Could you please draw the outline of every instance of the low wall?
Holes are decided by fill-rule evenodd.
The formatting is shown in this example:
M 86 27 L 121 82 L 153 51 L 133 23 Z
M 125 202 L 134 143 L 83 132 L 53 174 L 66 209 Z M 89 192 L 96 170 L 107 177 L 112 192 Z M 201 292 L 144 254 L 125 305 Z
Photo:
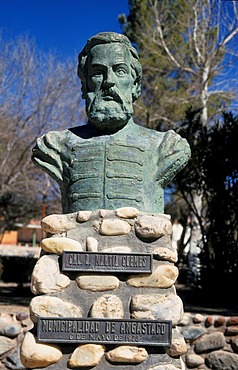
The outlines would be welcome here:
M 29 314 L 25 312 L 19 312 L 16 314 L 4 313 L 0 313 L 0 370 L 21 370 L 25 369 L 22 365 L 20 359 L 20 347 L 24 337 L 25 333 L 32 329 L 33 325 L 29 317 Z
M 210 369 L 221 370 L 234 370 L 238 369 L 238 316 L 203 315 L 198 313 L 185 313 L 182 322 L 177 326 L 180 332 L 183 334 L 187 344 L 188 352 L 183 357 L 185 364 L 185 369 L 204 370 Z M 25 333 L 33 327 L 28 315 L 24 312 L 16 314 L 8 314 L 4 313 L 0 314 L 0 370 L 21 370 L 25 369 L 21 364 L 20 360 L 19 349 Z
M 206 315 L 198 313 L 185 313 L 182 321 L 178 326 L 179 330 L 183 335 L 187 344 L 188 352 L 183 357 L 187 369 L 198 369 L 203 370 L 207 369 L 222 370 L 238 370 L 238 316 L 230 316 Z

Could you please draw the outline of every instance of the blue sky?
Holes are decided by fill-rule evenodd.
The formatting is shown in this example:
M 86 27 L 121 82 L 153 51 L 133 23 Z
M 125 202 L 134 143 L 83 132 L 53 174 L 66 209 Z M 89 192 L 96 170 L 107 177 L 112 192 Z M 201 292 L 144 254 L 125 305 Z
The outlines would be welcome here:
M 5 37 L 15 37 L 21 35 L 26 34 L 34 38 L 38 47 L 45 52 L 52 50 L 64 57 L 70 57 L 81 51 L 87 39 L 91 36 L 99 32 L 106 31 L 113 31 L 121 33 L 121 29 L 118 20 L 118 15 L 122 13 L 128 13 L 128 0 L 0 0 L 0 29 L 2 29 Z

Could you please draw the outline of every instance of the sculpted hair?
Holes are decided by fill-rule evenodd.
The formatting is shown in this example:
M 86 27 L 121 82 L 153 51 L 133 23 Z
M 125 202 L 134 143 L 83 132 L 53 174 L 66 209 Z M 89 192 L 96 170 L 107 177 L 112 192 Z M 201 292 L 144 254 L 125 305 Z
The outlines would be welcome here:
M 136 86 L 135 92 L 132 95 L 134 102 L 141 94 L 142 69 L 140 62 L 138 54 L 135 48 L 131 44 L 129 40 L 125 35 L 112 32 L 104 32 L 96 35 L 90 38 L 87 42 L 85 46 L 78 56 L 78 67 L 77 74 L 81 81 L 82 85 L 82 97 L 86 99 L 86 93 L 87 89 L 86 85 L 87 67 L 87 61 L 88 55 L 90 51 L 94 46 L 102 44 L 112 43 L 120 43 L 126 46 L 129 51 L 131 55 L 132 76 L 134 79 L 134 83 Z

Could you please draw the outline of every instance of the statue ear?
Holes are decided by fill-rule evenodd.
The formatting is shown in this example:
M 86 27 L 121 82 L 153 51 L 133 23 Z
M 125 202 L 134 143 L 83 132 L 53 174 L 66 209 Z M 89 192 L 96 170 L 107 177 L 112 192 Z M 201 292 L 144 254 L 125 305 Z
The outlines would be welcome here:
M 132 98 L 133 102 L 135 101 L 140 97 L 141 93 L 141 81 L 138 77 L 137 79 L 135 79 L 132 89 Z

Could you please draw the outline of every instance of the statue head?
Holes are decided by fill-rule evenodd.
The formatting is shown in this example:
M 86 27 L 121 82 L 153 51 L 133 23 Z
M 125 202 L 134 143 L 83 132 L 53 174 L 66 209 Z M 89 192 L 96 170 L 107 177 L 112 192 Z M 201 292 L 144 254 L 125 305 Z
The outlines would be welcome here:
M 81 80 L 82 86 L 82 95 L 86 100 L 86 110 L 89 121 L 97 128 L 106 131 L 118 129 L 124 127 L 133 114 L 133 108 L 132 103 L 140 96 L 141 92 L 142 69 L 139 60 L 138 53 L 132 46 L 128 38 L 124 35 L 110 32 L 100 33 L 90 38 L 82 51 L 79 55 L 78 74 Z

